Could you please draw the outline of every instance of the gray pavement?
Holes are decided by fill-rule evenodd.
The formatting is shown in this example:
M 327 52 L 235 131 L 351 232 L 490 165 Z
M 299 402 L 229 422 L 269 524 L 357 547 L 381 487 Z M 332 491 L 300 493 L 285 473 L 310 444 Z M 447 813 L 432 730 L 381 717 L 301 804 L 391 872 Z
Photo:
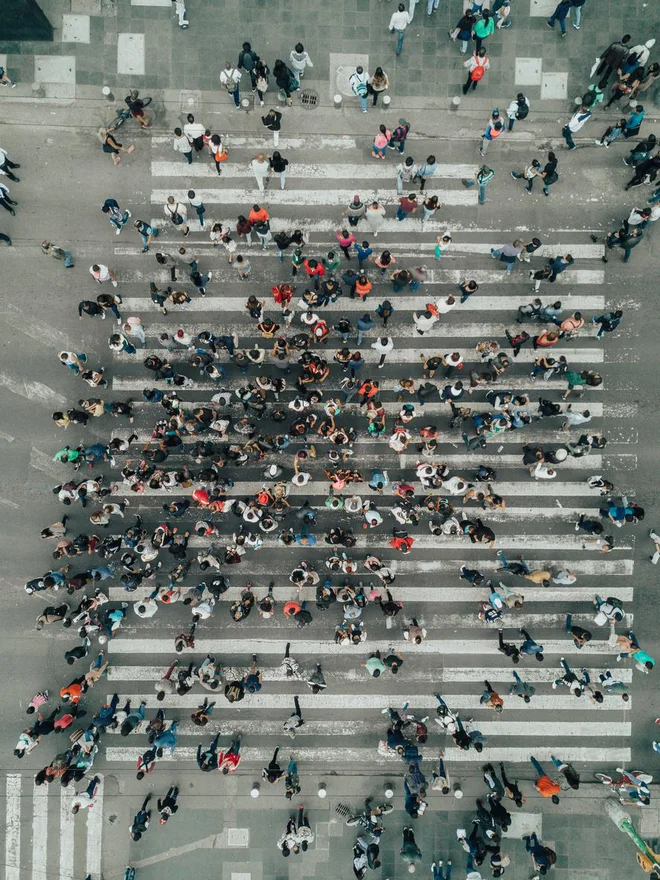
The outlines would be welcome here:
M 2 250 L 5 331 L 0 366 L 1 429 L 5 615 L 1 648 L 9 710 L 0 719 L 6 774 L 5 874 L 11 880 L 33 877 L 119 877 L 130 860 L 145 878 L 178 876 L 183 868 L 217 872 L 220 859 L 223 877 L 346 877 L 353 836 L 335 810 L 340 803 L 356 808 L 367 793 L 379 798 L 384 781 L 394 781 L 396 811 L 386 821 L 382 878 L 404 873 L 398 852 L 403 825 L 402 764 L 375 753 L 387 727 L 379 708 L 406 697 L 418 715 L 432 714 L 435 689 L 490 736 L 482 758 L 505 762 L 528 796 L 520 820 L 558 851 L 557 878 L 618 877 L 633 864 L 634 851 L 603 815 L 605 789 L 591 780 L 593 771 L 635 766 L 654 772 L 653 677 L 624 668 L 633 685 L 631 705 L 608 699 L 600 709 L 549 687 L 560 656 L 596 671 L 616 665 L 606 630 L 591 625 L 589 594 L 623 595 L 641 643 L 652 655 L 657 649 L 652 614 L 655 569 L 648 563 L 655 488 L 654 312 L 645 303 L 658 263 L 653 228 L 625 267 L 616 256 L 604 267 L 589 232 L 602 236 L 650 194 L 648 186 L 625 194 L 624 144 L 602 151 L 591 145 L 598 125 L 583 130 L 579 149 L 569 157 L 557 139 L 568 104 L 550 106 L 487 155 L 497 174 L 484 205 L 457 203 L 465 194 L 455 169 L 478 164 L 479 113 L 410 114 L 414 130 L 406 152 L 420 159 L 434 150 L 447 170 L 427 190 L 442 192 L 445 206 L 423 232 L 414 218 L 395 226 L 394 154 L 378 164 L 368 156 L 376 118 L 354 110 L 286 110 L 280 150 L 292 163 L 283 199 L 274 178 L 264 198 L 258 195 L 246 166 L 262 139 L 258 117 L 235 113 L 204 93 L 200 117 L 229 136 L 226 175 L 216 180 L 201 155 L 188 169 L 164 139 L 178 119 L 175 86 L 210 88 L 204 79 L 170 81 L 162 71 L 144 89 L 158 89 L 154 131 L 138 132 L 131 121 L 120 134 L 138 149 L 114 169 L 94 139 L 94 127 L 107 111 L 79 79 L 80 105 L 58 107 L 12 99 L 0 142 L 21 165 L 21 183 L 10 185 L 19 215 L 0 219 L 16 246 Z M 271 283 L 289 278 L 289 266 L 251 246 L 252 279 L 244 285 L 194 224 L 189 243 L 215 273 L 206 297 L 163 318 L 148 298 L 148 280 L 166 281 L 151 254 L 142 255 L 129 224 L 118 237 L 98 208 L 111 195 L 136 218 L 161 220 L 163 195 L 192 187 L 206 190 L 207 220 L 229 221 L 259 198 L 278 226 L 310 228 L 309 253 L 327 253 L 340 212 L 333 192 L 383 192 L 389 222 L 371 246 L 391 249 L 403 266 L 424 261 L 433 270 L 430 282 L 399 305 L 392 330 L 397 354 L 378 372 L 367 338 L 365 374 L 382 379 L 387 413 L 396 412 L 395 388 L 400 376 L 421 377 L 418 352 L 469 351 L 483 336 L 504 342 L 518 305 L 532 297 L 523 265 L 507 280 L 487 248 L 537 232 L 551 250 L 579 253 L 575 269 L 544 295 L 590 314 L 621 305 L 626 317 L 618 333 L 598 344 L 590 330 L 562 347 L 572 364 L 601 371 L 605 384 L 582 399 L 595 412 L 590 426 L 609 436 L 607 449 L 562 470 L 556 484 L 534 483 L 519 463 L 521 442 L 560 442 L 559 423 L 540 423 L 485 449 L 508 493 L 506 514 L 483 514 L 508 553 L 522 552 L 532 563 L 566 564 L 579 574 L 575 587 L 550 590 L 524 583 L 525 606 L 506 619 L 507 641 L 523 622 L 548 647 L 544 667 L 521 663 L 521 673 L 538 682 L 537 704 L 520 709 L 507 699 L 509 664 L 492 645 L 497 635 L 476 621 L 480 593 L 457 579 L 463 560 L 492 574 L 495 554 L 454 540 L 432 541 L 424 517 L 412 555 L 401 560 L 392 593 L 430 629 L 420 657 L 401 639 L 399 622 L 389 631 L 373 606 L 365 611 L 368 639 L 360 648 L 339 651 L 330 638 L 340 614 L 315 612 L 312 627 L 292 630 L 282 619 L 246 621 L 239 644 L 224 601 L 198 631 L 197 659 L 210 650 L 230 669 L 242 669 L 255 649 L 266 673 L 263 693 L 235 708 L 222 700 L 204 736 L 242 730 L 245 759 L 234 777 L 210 780 L 196 770 L 190 754 L 200 739 L 187 718 L 204 695 L 166 699 L 167 717 L 183 721 L 177 754 L 144 783 L 135 781 L 134 758 L 146 745 L 146 736 L 105 736 L 95 767 L 104 777 L 102 802 L 72 824 L 65 790 L 33 790 L 32 775 L 64 747 L 48 739 L 20 763 L 11 755 L 31 695 L 46 686 L 53 695 L 89 661 L 67 668 L 61 655 L 75 643 L 75 632 L 52 627 L 35 633 L 33 620 L 49 599 L 25 596 L 23 582 L 49 569 L 51 548 L 37 534 L 63 512 L 49 489 L 73 473 L 50 459 L 60 446 L 131 431 L 126 420 L 95 419 L 86 430 L 54 428 L 50 412 L 94 392 L 54 361 L 62 348 L 85 352 L 112 380 L 104 399 L 136 399 L 136 432 L 146 440 L 161 409 L 139 402 L 146 379 L 138 357 L 110 355 L 105 342 L 114 322 L 76 318 L 76 303 L 97 293 L 86 268 L 98 259 L 118 274 L 125 313 L 142 317 L 150 351 L 162 330 L 236 327 L 242 342 L 258 340 L 241 304 L 248 291 L 268 299 Z M 132 613 L 108 649 L 112 672 L 86 700 L 90 715 L 113 690 L 154 706 L 154 683 L 173 657 L 173 639 L 190 617 L 180 605 L 142 622 Z M 444 747 L 451 775 L 466 792 L 461 802 L 430 791 L 428 814 L 414 823 L 426 872 L 434 857 L 452 857 L 458 877 L 465 862 L 454 829 L 469 826 L 474 798 L 485 795 L 478 755 L 458 752 L 433 730 L 423 751 L 427 776 Z M 249 798 L 250 788 L 277 743 L 298 757 L 304 801 L 317 837 L 311 852 L 283 861 L 275 845 L 294 806 L 264 783 L 259 800 Z M 571 521 L 580 510 L 595 512 L 600 500 L 584 486 L 590 473 L 602 473 L 647 508 L 645 523 L 616 531 L 617 549 L 606 557 L 582 548 Z M 230 600 L 248 578 L 261 594 L 272 575 L 280 603 L 294 595 L 287 574 L 302 557 L 324 572 L 325 546 L 286 551 L 270 541 L 231 573 Z M 282 681 L 278 668 L 284 643 L 306 668 L 322 659 L 329 689 L 317 698 L 301 691 L 306 726 L 294 743 L 278 732 L 299 686 Z M 554 808 L 534 793 L 529 753 L 547 761 L 550 752 L 575 763 L 584 784 Z M 479 274 L 481 291 L 460 310 L 455 308 L 421 343 L 411 333 L 411 312 L 446 294 L 465 273 Z M 171 780 L 182 786 L 182 809 L 165 831 L 155 823 L 139 846 L 125 832 L 147 789 L 162 795 Z M 547 200 L 538 192 L 527 198 L 507 172 L 558 146 L 560 180 Z M 438 458 L 466 477 L 476 464 L 434 401 L 411 425 L 437 423 L 443 433 Z M 356 444 L 354 462 L 367 476 L 375 462 L 387 462 L 392 480 L 412 470 L 414 449 L 401 462 L 382 440 Z M 375 645 L 402 648 L 406 661 L 398 679 L 369 680 L 358 664 Z M 391 559 L 392 497 L 376 498 L 386 523 L 360 540 L 353 557 L 363 559 L 365 546 Z M 578 653 L 566 639 L 561 616 L 568 611 L 593 632 L 597 643 Z M 508 703 L 501 720 L 478 705 L 483 668 Z M 188 493 L 131 495 L 131 508 L 156 525 L 163 502 Z M 177 355 L 172 362 L 194 382 L 179 392 L 185 401 L 209 401 L 214 391 Z M 46 237 L 73 250 L 77 267 L 69 270 L 41 255 L 38 243 Z M 527 348 L 499 386 L 531 390 Z M 530 866 L 521 841 L 506 841 L 511 877 L 524 877 Z M 252 492 L 264 466 L 237 471 L 232 497 Z M 660 834 L 660 816 L 654 807 L 635 818 L 646 837 Z M 450 228 L 456 247 L 434 265 L 433 240 Z M 319 460 L 307 496 L 318 507 L 326 494 Z M 70 534 L 89 528 L 86 512 L 72 508 Z M 357 317 L 354 301 L 342 299 L 328 315 Z M 390 286 L 378 281 L 367 308 L 392 295 Z M 329 95 L 328 64 L 323 56 L 313 71 Z M 157 243 L 170 249 L 181 242 L 165 227 Z M 168 9 L 132 8 L 162 18 L 172 27 Z M 113 602 L 127 598 L 115 580 L 107 582 Z M 542 391 L 556 401 L 564 386 L 556 382 Z M 230 365 L 227 387 L 237 388 L 242 378 Z M 338 396 L 340 375 L 332 373 L 327 389 Z M 219 529 L 226 536 L 237 522 L 224 516 Z M 346 421 L 363 429 L 365 419 L 349 411 Z M 320 510 L 318 535 L 333 518 Z M 319 781 L 327 784 L 327 800 L 316 797 Z M 479 390 L 470 405 L 486 405 Z

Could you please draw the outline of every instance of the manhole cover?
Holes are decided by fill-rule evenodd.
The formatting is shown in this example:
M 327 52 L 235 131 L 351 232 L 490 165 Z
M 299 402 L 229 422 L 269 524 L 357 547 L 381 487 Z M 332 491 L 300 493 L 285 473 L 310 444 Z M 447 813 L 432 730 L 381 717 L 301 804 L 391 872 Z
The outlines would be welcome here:
M 312 90 L 306 89 L 301 92 L 301 102 L 302 106 L 308 109 L 314 108 L 318 106 L 319 98 L 319 94 Z

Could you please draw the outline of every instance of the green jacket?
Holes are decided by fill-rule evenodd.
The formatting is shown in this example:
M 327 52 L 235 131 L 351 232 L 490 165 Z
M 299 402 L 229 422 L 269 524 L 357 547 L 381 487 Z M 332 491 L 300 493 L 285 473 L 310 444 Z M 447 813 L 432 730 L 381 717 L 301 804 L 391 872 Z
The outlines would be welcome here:
M 479 19 L 474 26 L 474 32 L 477 37 L 484 39 L 493 33 L 495 28 L 495 22 L 493 17 L 489 17 L 487 24 L 484 19 Z

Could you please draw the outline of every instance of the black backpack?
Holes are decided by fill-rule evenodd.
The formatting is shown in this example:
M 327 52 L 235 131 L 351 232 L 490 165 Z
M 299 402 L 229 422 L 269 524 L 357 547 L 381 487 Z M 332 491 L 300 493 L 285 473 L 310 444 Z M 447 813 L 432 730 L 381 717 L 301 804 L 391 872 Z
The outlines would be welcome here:
M 529 106 L 526 102 L 522 103 L 518 102 L 518 108 L 515 115 L 517 120 L 521 120 L 525 119 L 528 115 L 529 111 Z

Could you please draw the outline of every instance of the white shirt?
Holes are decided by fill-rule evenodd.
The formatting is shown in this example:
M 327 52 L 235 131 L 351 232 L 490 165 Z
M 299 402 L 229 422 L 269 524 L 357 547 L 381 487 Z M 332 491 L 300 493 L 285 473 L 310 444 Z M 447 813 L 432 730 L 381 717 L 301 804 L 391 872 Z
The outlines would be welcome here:
M 507 115 L 509 119 L 516 119 L 516 114 L 519 108 L 518 100 L 513 100 L 507 109 Z M 528 98 L 524 96 L 525 103 L 529 109 L 531 105 Z
M 175 136 L 173 140 L 173 149 L 180 152 L 185 153 L 191 152 L 192 147 L 190 141 L 186 135 Z
M 269 169 L 269 165 L 267 161 L 260 162 L 256 159 L 251 160 L 251 167 L 253 172 L 255 176 L 259 176 L 264 177 L 268 175 Z
M 391 338 L 387 338 L 386 343 L 382 344 L 381 340 L 379 339 L 375 342 L 371 344 L 371 349 L 372 348 L 379 354 L 388 354 L 393 350 L 394 346 L 393 340 Z
M 431 328 L 438 319 L 436 316 L 432 315 L 429 317 L 427 317 L 423 314 L 413 314 L 413 319 L 416 326 L 420 331 L 425 331 Z
M 578 110 L 572 117 L 568 124 L 568 127 L 571 132 L 576 132 L 582 128 L 592 115 L 590 111 L 586 111 Z
M 219 78 L 221 83 L 224 85 L 226 85 L 233 82 L 235 85 L 239 83 L 242 75 L 240 71 L 239 72 L 237 68 L 233 68 L 229 70 L 223 70 L 220 74 Z
M 293 69 L 303 73 L 306 67 L 307 66 L 313 67 L 314 66 L 307 52 L 298 53 L 293 49 L 290 54 L 290 63 Z
M 101 264 L 97 264 L 99 268 L 99 272 L 95 273 L 92 266 L 89 270 L 91 275 L 96 279 L 102 282 L 110 279 L 109 270 L 107 266 Z
M 187 216 L 187 208 L 182 203 L 176 202 L 173 206 L 168 203 L 164 206 L 164 210 L 167 215 L 171 217 L 173 214 L 178 213 L 183 219 L 185 223 Z
M 397 11 L 392 14 L 389 25 L 389 30 L 405 30 L 408 24 L 411 20 L 410 14 L 404 11 L 402 12 Z
M 191 140 L 199 137 L 203 136 L 205 132 L 205 127 L 200 123 L 194 122 L 192 123 L 186 123 L 183 128 L 184 134 L 188 136 Z
M 445 301 L 438 301 L 436 304 L 439 314 L 446 314 L 454 308 L 457 303 L 456 299 L 453 304 L 449 304 Z

